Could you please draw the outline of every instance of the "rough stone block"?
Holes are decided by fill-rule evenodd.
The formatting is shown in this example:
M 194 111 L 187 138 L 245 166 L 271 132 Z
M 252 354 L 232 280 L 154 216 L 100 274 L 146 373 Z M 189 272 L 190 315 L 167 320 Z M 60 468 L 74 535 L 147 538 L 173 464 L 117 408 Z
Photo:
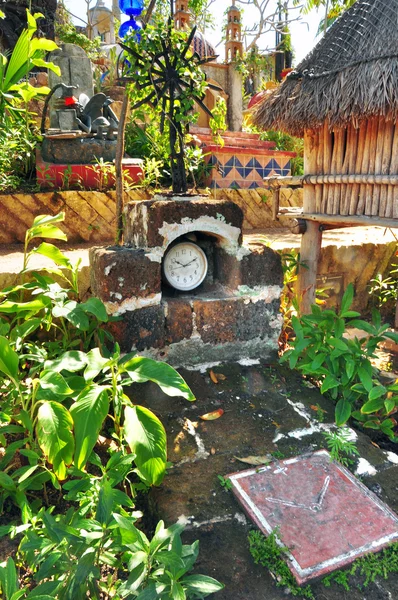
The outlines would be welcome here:
M 237 338 L 242 341 L 245 341 L 257 338 L 265 339 L 273 335 L 273 331 L 278 323 L 277 318 L 279 314 L 280 299 L 271 302 L 267 302 L 263 300 L 258 300 L 257 302 L 247 301 L 242 303 L 237 322 Z M 277 329 L 280 329 L 279 324 Z
M 234 256 L 227 253 L 221 248 L 217 247 L 215 252 L 216 260 L 216 271 L 219 282 L 233 289 L 243 286 L 247 286 L 251 288 L 259 286 L 277 285 L 282 287 L 283 281 L 283 274 L 280 255 L 270 248 L 263 246 L 257 246 L 250 249 L 252 251 L 239 260 Z
M 165 324 L 165 334 L 166 342 L 170 344 L 178 342 L 184 339 L 189 339 L 193 332 L 193 313 L 192 308 L 189 302 L 182 298 L 177 298 L 173 299 L 168 299 L 164 302 L 166 319 Z
M 162 348 L 165 344 L 165 324 L 164 307 L 160 305 L 142 308 L 134 311 L 128 311 L 124 313 L 121 320 L 115 322 L 111 322 L 108 327 L 115 339 L 119 344 L 122 352 L 129 352 L 133 350 L 142 351 L 151 348 Z
M 196 318 L 196 323 L 197 331 L 201 337 L 204 343 L 219 344 L 236 341 L 237 335 L 237 324 L 239 313 L 241 309 L 241 299 L 222 299 L 218 300 L 198 300 L 193 302 L 193 307 Z
M 241 230 L 243 221 L 243 212 L 237 205 L 232 202 L 225 200 L 220 201 L 209 198 L 200 197 L 188 198 L 175 198 L 155 197 L 154 199 L 140 202 L 134 202 L 128 205 L 126 210 L 127 216 L 125 234 L 125 242 L 134 247 L 146 248 L 165 247 L 172 241 L 181 235 L 193 231 L 200 231 L 212 234 L 220 238 L 232 239 L 240 245 L 242 238 Z
M 90 250 L 91 278 L 91 283 L 93 294 L 100 298 L 103 302 L 122 302 L 130 298 L 146 298 L 161 293 L 161 263 L 151 261 L 145 254 L 144 250 L 116 246 L 104 248 L 94 248 Z

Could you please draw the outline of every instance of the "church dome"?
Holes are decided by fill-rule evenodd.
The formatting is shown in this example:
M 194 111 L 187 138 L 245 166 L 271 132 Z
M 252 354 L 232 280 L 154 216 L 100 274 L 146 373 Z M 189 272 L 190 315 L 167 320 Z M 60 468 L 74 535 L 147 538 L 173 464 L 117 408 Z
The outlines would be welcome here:
M 194 53 L 197 53 L 202 59 L 207 57 L 216 56 L 216 51 L 213 45 L 209 43 L 201 32 L 196 31 L 193 41 L 192 48 Z

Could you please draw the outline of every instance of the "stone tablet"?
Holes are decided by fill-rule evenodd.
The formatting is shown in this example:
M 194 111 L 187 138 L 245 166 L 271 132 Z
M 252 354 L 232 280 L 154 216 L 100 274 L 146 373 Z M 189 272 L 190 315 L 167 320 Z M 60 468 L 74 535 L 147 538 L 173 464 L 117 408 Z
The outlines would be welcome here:
M 230 475 L 233 492 L 249 516 L 266 536 L 278 527 L 281 544 L 289 549 L 288 564 L 299 585 L 347 565 L 366 553 L 377 551 L 398 539 L 398 517 L 379 499 L 347 470 L 339 464 L 330 461 L 329 453 L 324 450 L 271 464 L 267 466 Z

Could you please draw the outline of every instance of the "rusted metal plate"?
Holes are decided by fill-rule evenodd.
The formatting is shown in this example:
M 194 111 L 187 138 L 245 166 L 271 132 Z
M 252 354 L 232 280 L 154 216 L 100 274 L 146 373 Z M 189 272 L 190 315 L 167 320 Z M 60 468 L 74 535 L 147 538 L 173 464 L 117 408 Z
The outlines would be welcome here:
M 345 566 L 364 554 L 377 551 L 398 539 L 398 518 L 389 508 L 346 469 L 337 463 L 331 462 L 329 453 L 324 450 L 281 461 L 268 466 L 244 471 L 230 475 L 233 492 L 249 516 L 266 536 L 278 527 L 281 544 L 289 548 L 288 561 L 290 569 L 300 584 Z

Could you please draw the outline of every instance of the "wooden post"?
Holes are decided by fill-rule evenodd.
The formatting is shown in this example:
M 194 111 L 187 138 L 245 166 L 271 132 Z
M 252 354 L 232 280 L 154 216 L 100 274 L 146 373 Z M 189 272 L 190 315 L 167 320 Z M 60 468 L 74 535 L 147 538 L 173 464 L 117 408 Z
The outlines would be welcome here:
M 322 233 L 320 229 L 320 222 L 307 222 L 307 229 L 302 238 L 300 254 L 300 261 L 304 266 L 300 267 L 298 279 L 298 287 L 300 314 L 307 314 L 311 312 L 311 304 L 315 302 L 316 281 L 322 238 Z M 316 172 L 318 151 L 317 144 L 319 137 L 317 133 L 313 131 L 306 131 L 304 135 L 304 175 Z M 316 193 L 314 185 L 305 184 L 304 189 L 303 210 L 304 214 L 315 212 L 316 206 Z

